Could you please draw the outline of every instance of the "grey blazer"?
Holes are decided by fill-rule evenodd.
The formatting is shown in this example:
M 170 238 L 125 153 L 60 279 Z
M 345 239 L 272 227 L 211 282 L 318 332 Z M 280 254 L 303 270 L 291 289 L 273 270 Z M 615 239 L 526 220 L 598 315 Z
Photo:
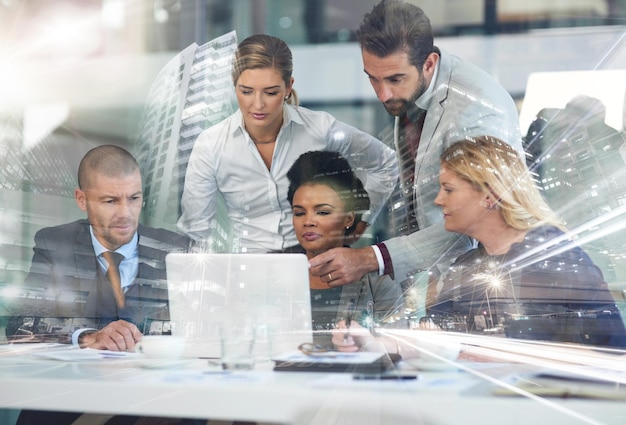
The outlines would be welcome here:
M 394 238 L 384 241 L 392 260 L 396 280 L 400 281 L 437 264 L 448 264 L 459 255 L 472 247 L 473 243 L 469 238 L 444 230 L 441 209 L 433 204 L 439 189 L 440 156 L 449 145 L 468 136 L 492 135 L 506 141 L 523 155 L 518 113 L 515 103 L 507 91 L 484 71 L 472 64 L 443 51 L 440 56 L 433 96 L 429 99 L 426 117 L 415 161 L 414 186 L 415 211 L 420 230 L 409 235 Z M 396 152 L 400 152 L 399 145 L 400 119 L 396 117 L 393 134 L 393 142 Z

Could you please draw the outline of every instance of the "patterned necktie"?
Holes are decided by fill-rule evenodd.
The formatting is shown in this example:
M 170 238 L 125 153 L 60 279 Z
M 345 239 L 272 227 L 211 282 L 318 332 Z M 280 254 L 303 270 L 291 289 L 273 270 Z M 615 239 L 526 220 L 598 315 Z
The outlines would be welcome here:
M 414 188 L 415 162 L 427 111 L 417 108 L 408 111 L 401 121 L 404 143 L 401 150 L 402 189 L 406 207 L 405 232 L 403 233 L 407 235 L 419 230 L 415 209 L 415 190 Z M 437 298 L 437 287 L 439 276 L 437 268 L 433 267 L 429 272 L 425 304 L 427 313 L 435 303 Z
M 119 266 L 124 257 L 123 255 L 113 251 L 106 251 L 101 254 L 109 265 L 106 275 L 111 283 L 118 308 L 123 308 L 125 303 L 125 299 L 121 284 L 121 279 L 119 270 Z
M 419 230 L 415 212 L 414 193 L 414 185 L 415 159 L 417 154 L 426 113 L 424 110 L 418 109 L 407 113 L 402 119 L 403 143 L 401 150 L 401 155 L 400 164 L 402 172 L 402 193 L 405 201 L 406 209 L 405 228 L 401 233 L 407 235 Z

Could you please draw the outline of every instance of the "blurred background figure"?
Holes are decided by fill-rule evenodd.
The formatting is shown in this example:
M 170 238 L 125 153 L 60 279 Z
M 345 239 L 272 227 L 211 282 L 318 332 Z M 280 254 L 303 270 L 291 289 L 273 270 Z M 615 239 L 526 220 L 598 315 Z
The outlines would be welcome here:
M 622 281 L 622 268 L 618 263 L 624 249 L 626 208 L 623 203 L 626 196 L 626 135 L 621 126 L 615 127 L 616 123 L 608 124 L 609 118 L 605 102 L 596 97 L 579 94 L 570 98 L 563 108 L 543 108 L 535 116 L 528 128 L 524 141 L 527 152 L 527 164 L 547 203 L 572 230 L 580 229 L 580 237 L 585 239 L 584 248 L 603 271 L 605 279 L 612 284 Z

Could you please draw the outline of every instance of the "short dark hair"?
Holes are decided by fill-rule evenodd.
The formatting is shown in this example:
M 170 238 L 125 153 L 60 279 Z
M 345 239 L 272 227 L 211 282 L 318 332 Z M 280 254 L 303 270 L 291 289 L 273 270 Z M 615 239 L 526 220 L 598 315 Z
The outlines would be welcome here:
M 293 197 L 298 188 L 304 185 L 320 184 L 332 188 L 339 196 L 345 204 L 346 211 L 355 211 L 355 220 L 353 225 L 345 234 L 351 233 L 356 225 L 360 220 L 363 212 L 369 209 L 370 204 L 369 197 L 361 181 L 355 174 L 348 161 L 337 152 L 329 151 L 311 151 L 303 154 L 296 160 L 287 173 L 289 184 L 287 197 L 290 205 L 293 205 Z
M 91 183 L 90 178 L 92 174 L 96 173 L 111 177 L 122 177 L 127 176 L 139 170 L 139 165 L 134 156 L 121 147 L 114 145 L 102 145 L 92 149 L 86 153 L 79 165 L 78 174 L 78 183 L 81 190 L 88 189 Z
M 382 58 L 398 52 L 405 52 L 409 55 L 409 62 L 421 70 L 429 54 L 435 51 L 432 30 L 429 19 L 421 8 L 412 4 L 396 0 L 383 0 L 374 7 L 370 13 L 366 14 L 356 33 L 361 49 Z

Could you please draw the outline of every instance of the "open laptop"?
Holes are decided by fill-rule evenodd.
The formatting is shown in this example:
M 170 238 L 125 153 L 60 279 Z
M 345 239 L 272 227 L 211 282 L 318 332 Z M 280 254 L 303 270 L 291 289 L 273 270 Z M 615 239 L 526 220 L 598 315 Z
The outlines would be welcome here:
M 171 330 L 172 335 L 183 336 L 187 339 L 186 355 L 196 357 L 218 358 L 221 354 L 220 339 L 220 321 L 253 320 L 256 331 L 255 349 L 257 357 L 268 359 L 277 354 L 296 349 L 300 343 L 312 341 L 310 296 L 307 258 L 302 254 L 219 254 L 197 253 L 170 253 L 166 258 Z

